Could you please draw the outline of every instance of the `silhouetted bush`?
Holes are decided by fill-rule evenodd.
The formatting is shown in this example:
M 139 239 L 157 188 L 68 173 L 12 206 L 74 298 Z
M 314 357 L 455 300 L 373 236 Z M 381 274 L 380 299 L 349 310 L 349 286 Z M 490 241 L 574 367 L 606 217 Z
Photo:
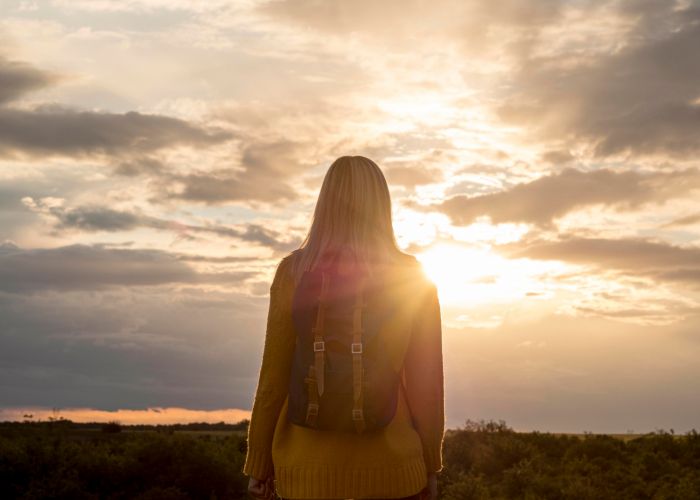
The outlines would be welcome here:
M 121 432 L 122 429 L 120 424 L 119 423 L 115 421 L 111 421 L 106 423 L 101 426 L 101 429 L 103 433 L 117 433 Z
M 700 499 L 700 439 L 695 429 L 683 436 L 678 436 L 662 431 L 648 434 L 626 441 L 609 435 L 586 433 L 582 436 L 558 435 L 537 432 L 525 433 L 515 432 L 502 422 L 467 421 L 466 425 L 446 436 L 444 449 L 445 467 L 439 480 L 443 499 L 472 499 L 476 500 L 497 499 L 636 499 Z
M 0 423 L 0 490 L 2 499 L 124 499 L 157 500 L 201 499 L 206 500 L 247 499 L 247 478 L 242 472 L 246 449 L 245 431 L 248 422 L 235 424 L 215 424 L 207 431 L 194 431 L 186 426 L 119 426 L 120 432 L 105 431 L 107 424 L 74 424 L 70 422 L 32 422 Z M 660 430 L 627 441 L 610 436 L 589 433 L 579 436 L 516 432 L 503 422 L 467 420 L 464 427 L 449 430 L 445 438 L 443 471 L 439 476 L 440 498 L 445 500 L 560 499 L 592 500 L 611 499 L 687 500 L 700 499 L 700 437 L 695 430 L 681 436 Z

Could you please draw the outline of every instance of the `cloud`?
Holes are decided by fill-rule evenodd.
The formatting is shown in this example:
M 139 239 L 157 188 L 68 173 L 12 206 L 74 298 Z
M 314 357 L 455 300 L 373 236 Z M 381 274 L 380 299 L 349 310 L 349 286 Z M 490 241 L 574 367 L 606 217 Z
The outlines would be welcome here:
M 271 203 L 297 200 L 298 194 L 288 180 L 309 168 L 309 152 L 318 149 L 318 134 L 313 131 L 306 132 L 296 129 L 296 139 L 270 138 L 270 108 L 256 116 L 257 105 L 251 105 L 249 114 L 238 105 L 230 116 L 220 110 L 212 111 L 208 118 L 226 123 L 226 128 L 201 126 L 175 117 L 131 111 L 124 113 L 81 110 L 54 103 L 42 103 L 30 109 L 0 106 L 0 158 L 23 160 L 57 157 L 97 159 L 111 165 L 113 175 L 128 177 L 145 176 L 153 180 L 147 185 L 153 191 L 148 201 L 155 204 L 178 200 L 201 202 L 212 205 L 235 201 L 257 201 Z M 204 148 L 226 142 L 234 138 L 238 139 L 235 152 L 241 155 L 231 161 L 231 166 L 213 168 L 199 162 L 203 167 L 174 169 L 159 153 L 170 152 L 177 146 Z M 54 84 L 58 79 L 25 63 L 1 59 L 0 64 L 0 81 L 19 82 L 5 92 L 9 101 L 37 86 Z M 273 243 L 263 230 L 252 228 L 248 233 L 252 239 L 266 239 L 268 245 Z M 122 219 L 112 221 L 116 224 L 133 224 L 128 216 L 121 213 Z M 308 124 L 315 130 L 322 125 Z M 241 111 L 244 116 L 234 116 Z
M 60 236 L 62 232 L 73 229 L 88 232 L 97 232 L 101 231 L 112 232 L 128 231 L 143 227 L 159 230 L 174 232 L 181 236 L 186 236 L 190 233 L 201 233 L 212 234 L 225 238 L 232 238 L 270 248 L 280 253 L 287 253 L 293 249 L 298 247 L 301 242 L 300 238 L 285 239 L 280 232 L 254 223 L 243 224 L 239 227 L 231 227 L 218 224 L 200 225 L 188 224 L 175 221 L 122 210 L 117 210 L 94 204 L 68 208 L 61 205 L 54 205 L 41 199 L 37 202 L 30 197 L 24 197 L 22 202 L 35 212 L 51 216 L 58 221 L 51 235 Z
M 700 149 L 695 133 L 700 125 L 700 58 L 696 57 L 700 39 L 700 7 L 697 2 L 618 0 L 595 2 L 571 2 L 563 0 L 503 0 L 483 2 L 399 0 L 381 2 L 346 0 L 321 3 L 311 0 L 279 0 L 258 4 L 257 12 L 303 30 L 304 36 L 333 37 L 337 43 L 352 37 L 351 51 L 363 47 L 367 58 L 391 68 L 396 54 L 454 54 L 449 63 L 462 69 L 464 87 L 476 89 L 482 102 L 506 125 L 522 125 L 527 143 L 540 140 L 556 152 L 575 145 L 599 158 L 626 153 L 687 158 Z M 554 153 L 544 157 L 547 162 L 568 160 L 568 156 Z
M 102 0 L 98 1 L 88 0 L 53 0 L 53 4 L 63 9 L 83 10 L 88 11 L 123 12 L 129 12 L 148 13 L 162 11 L 183 11 L 197 13 L 213 11 L 215 12 L 230 6 L 230 0 L 209 0 L 203 1 L 181 0 Z
M 250 408 L 264 336 L 267 296 L 253 297 L 231 292 L 204 290 L 193 287 L 172 286 L 166 289 L 128 288 L 23 295 L 0 293 L 0 331 L 2 335 L 0 354 L 0 374 L 4 389 L 0 398 L 0 406 L 31 405 L 64 407 L 83 406 L 105 409 L 130 408 L 142 406 L 180 406 L 203 409 L 230 408 Z
M 700 60 L 697 56 L 697 48 L 700 44 L 700 8 L 695 2 L 682 9 L 674 2 L 649 2 L 623 1 L 611 5 L 618 7 L 610 13 L 622 16 L 635 26 L 611 50 L 594 54 L 573 50 L 523 55 L 509 79 L 509 92 L 504 102 L 496 106 L 497 113 L 505 121 L 525 126 L 532 134 L 546 140 L 563 140 L 578 141 L 589 146 L 594 156 L 601 158 L 616 154 L 657 155 L 685 158 L 700 151 L 697 131 L 700 126 L 700 107 L 698 85 L 700 81 Z
M 84 206 L 71 209 L 66 209 L 63 207 L 45 207 L 46 211 L 57 218 L 59 222 L 56 229 L 75 228 L 87 231 L 123 231 L 130 230 L 149 222 L 149 217 L 123 211 L 116 210 L 105 207 L 92 205 L 94 206 Z M 164 223 L 159 226 L 164 228 Z
M 411 187 L 418 185 L 434 183 L 439 182 L 442 174 L 439 170 L 429 169 L 419 166 L 415 167 L 407 166 L 392 166 L 386 168 L 384 172 L 389 184 L 401 185 Z
M 663 325 L 644 325 L 625 323 L 609 317 L 560 314 L 547 314 L 531 319 L 512 317 L 518 313 L 515 308 L 507 321 L 485 334 L 484 330 L 468 324 L 464 329 L 452 329 L 446 339 L 445 357 L 446 379 L 456 381 L 452 387 L 447 387 L 446 399 L 453 402 L 449 415 L 454 415 L 456 426 L 465 414 L 477 419 L 497 415 L 518 429 L 560 432 L 624 432 L 631 428 L 637 432 L 652 431 L 661 425 L 680 430 L 698 429 L 700 406 L 693 381 L 700 377 L 700 366 L 696 361 L 700 351 L 697 333 L 700 327 L 700 315 L 690 315 L 680 321 Z M 521 344 L 531 342 L 527 348 Z
M 205 147 L 231 139 L 235 136 L 230 132 L 219 128 L 205 129 L 174 117 L 130 111 L 125 113 L 80 110 L 54 103 L 43 103 L 31 109 L 12 108 L 6 105 L 29 91 L 57 84 L 63 77 L 57 74 L 38 69 L 24 62 L 11 60 L 0 55 L 0 132 L 0 157 L 11 158 L 61 156 L 80 157 L 103 155 L 116 155 L 146 153 L 173 146 L 182 145 Z
M 180 119 L 159 115 L 131 111 L 124 113 L 81 111 L 54 105 L 49 106 L 43 105 L 30 111 L 0 107 L 0 156 L 13 158 L 24 156 L 43 157 L 55 155 L 63 155 L 75 158 L 99 155 L 113 155 L 149 152 L 178 145 L 207 146 L 222 142 L 233 137 L 232 133 L 221 130 L 207 131 Z
M 480 216 L 489 216 L 493 223 L 514 222 L 527 222 L 545 227 L 552 227 L 554 219 L 576 209 L 600 203 L 620 211 L 636 209 L 647 203 L 661 203 L 671 198 L 684 196 L 700 188 L 700 170 L 693 168 L 671 172 L 643 173 L 631 170 L 617 171 L 605 168 L 587 172 L 568 167 L 557 173 L 546 175 L 530 182 L 518 184 L 504 191 L 474 196 L 457 195 L 438 203 L 427 205 L 420 205 L 414 202 L 408 203 L 411 208 L 426 210 L 436 209 L 448 215 L 454 224 L 468 225 Z
M 21 96 L 34 90 L 49 86 L 60 81 L 60 75 L 37 69 L 30 65 L 24 62 L 9 60 L 0 54 L 0 105 L 15 100 Z
M 269 16 L 328 34 L 344 37 L 350 34 L 367 36 L 398 49 L 411 50 L 415 48 L 417 36 L 423 42 L 430 38 L 439 43 L 451 42 L 460 46 L 462 50 L 478 52 L 486 47 L 486 41 L 501 35 L 492 31 L 496 27 L 505 27 L 509 29 L 528 29 L 550 22 L 558 16 L 562 3 L 558 0 L 540 0 L 528 2 L 517 0 L 501 0 L 493 2 L 466 2 L 458 0 L 437 0 L 430 2 L 419 0 L 392 0 L 377 2 L 370 0 L 341 0 L 320 3 L 314 0 L 277 0 L 259 4 L 256 11 Z M 487 25 L 491 30 L 483 29 Z
M 576 158 L 567 150 L 550 150 L 543 153 L 541 157 L 545 162 L 556 165 L 561 165 L 572 161 Z
M 174 183 L 168 186 L 166 194 L 154 196 L 153 201 L 161 199 L 179 199 L 203 202 L 207 204 L 218 204 L 223 202 L 253 200 L 271 202 L 286 200 L 291 201 L 296 199 L 297 194 L 293 188 L 284 182 L 284 174 L 276 178 L 273 172 L 248 168 L 241 173 L 237 174 L 231 169 L 224 169 L 203 173 L 191 173 L 173 176 Z M 182 189 L 174 189 L 178 185 L 182 186 Z
M 303 161 L 307 148 L 311 144 L 284 139 L 274 140 L 260 140 L 250 137 L 245 139 L 240 161 L 243 170 L 235 170 L 231 168 L 219 169 L 211 171 L 180 174 L 167 174 L 162 178 L 167 181 L 162 187 L 161 192 L 153 196 L 153 201 L 168 199 L 179 199 L 203 202 L 207 204 L 217 204 L 230 201 L 252 200 L 266 202 L 293 201 L 297 199 L 298 193 L 286 182 L 290 177 L 303 171 L 306 167 Z
M 692 214 L 675 219 L 667 223 L 660 226 L 660 228 L 677 227 L 677 226 L 692 225 L 700 223 L 700 213 L 695 213 L 697 214 Z
M 0 291 L 24 294 L 44 290 L 98 290 L 114 287 L 152 286 L 179 283 L 193 284 L 222 283 L 238 284 L 256 274 L 251 272 L 200 273 L 166 251 L 147 249 L 118 249 L 97 245 L 73 244 L 66 246 L 44 249 L 22 249 L 3 246 L 0 255 Z
M 223 263 L 256 262 L 261 259 L 257 256 L 211 256 L 188 254 L 173 254 L 180 260 L 195 262 L 215 263 L 219 264 Z
M 135 177 L 141 175 L 150 175 L 154 176 L 163 174 L 166 168 L 166 166 L 160 159 L 146 156 L 133 156 L 135 157 L 119 161 L 114 164 L 113 173 L 115 175 L 127 177 Z
M 493 250 L 510 258 L 524 258 L 561 261 L 589 266 L 603 270 L 619 270 L 634 276 L 644 276 L 661 281 L 682 281 L 700 288 L 700 247 L 692 246 L 679 246 L 649 239 L 635 238 L 620 239 L 567 237 L 556 241 L 535 240 L 495 245 Z

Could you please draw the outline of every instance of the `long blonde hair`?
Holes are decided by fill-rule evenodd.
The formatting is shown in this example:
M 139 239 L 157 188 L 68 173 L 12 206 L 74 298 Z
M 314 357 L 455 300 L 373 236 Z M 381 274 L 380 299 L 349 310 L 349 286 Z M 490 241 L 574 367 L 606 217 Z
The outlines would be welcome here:
M 373 276 L 376 266 L 397 264 L 413 258 L 398 247 L 393 229 L 391 201 L 388 185 L 382 172 L 375 162 L 363 156 L 341 156 L 332 163 L 325 175 L 317 201 L 309 231 L 299 248 L 292 253 L 295 257 L 292 269 L 296 285 L 305 271 L 313 269 L 328 252 L 333 253 L 342 249 L 351 251 L 361 269 Z

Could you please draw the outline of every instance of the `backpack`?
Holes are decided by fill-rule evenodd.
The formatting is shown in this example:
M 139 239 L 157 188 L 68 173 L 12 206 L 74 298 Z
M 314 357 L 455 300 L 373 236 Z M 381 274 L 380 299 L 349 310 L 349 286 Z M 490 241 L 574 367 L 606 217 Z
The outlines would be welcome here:
M 379 429 L 389 424 L 396 412 L 401 372 L 392 365 L 386 347 L 388 343 L 382 336 L 382 327 L 391 309 L 381 280 L 358 273 L 339 275 L 336 254 L 329 265 L 320 265 L 313 270 L 304 272 L 292 298 L 292 317 L 297 337 L 290 374 L 287 420 L 296 425 L 320 430 L 361 433 Z

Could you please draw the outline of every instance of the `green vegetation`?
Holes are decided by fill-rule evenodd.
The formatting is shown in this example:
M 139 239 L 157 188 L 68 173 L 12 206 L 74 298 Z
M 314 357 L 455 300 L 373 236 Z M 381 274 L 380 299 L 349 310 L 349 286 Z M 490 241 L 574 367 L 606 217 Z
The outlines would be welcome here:
M 247 419 L 238 423 L 122 426 L 118 422 L 81 424 L 62 419 L 46 422 L 0 422 L 0 491 L 3 499 L 137 499 L 144 500 L 183 499 L 246 499 L 247 478 L 241 472 L 245 456 Z M 444 450 L 445 467 L 439 478 L 440 497 L 445 500 L 494 499 L 680 499 L 685 500 L 700 499 L 700 438 L 695 430 L 681 436 L 661 430 L 642 435 L 617 437 L 587 433 L 581 435 L 515 432 L 502 422 L 467 420 L 464 427 L 447 431 Z
M 663 499 L 691 500 L 700 498 L 700 438 L 694 429 L 682 437 L 662 430 L 632 438 L 626 437 L 622 439 L 605 434 L 559 435 L 538 432 L 526 433 L 515 432 L 502 421 L 476 422 L 467 420 L 465 427 L 451 433 L 445 443 L 444 457 L 446 466 L 441 478 L 441 498 L 445 500 L 538 499 L 614 500 Z
M 248 479 L 241 472 L 245 455 L 245 431 L 247 420 L 241 425 L 207 424 L 164 426 L 119 426 L 114 424 L 78 424 L 65 420 L 45 423 L 0 423 L 0 498 L 45 499 L 137 499 L 141 500 L 218 499 L 245 499 Z

